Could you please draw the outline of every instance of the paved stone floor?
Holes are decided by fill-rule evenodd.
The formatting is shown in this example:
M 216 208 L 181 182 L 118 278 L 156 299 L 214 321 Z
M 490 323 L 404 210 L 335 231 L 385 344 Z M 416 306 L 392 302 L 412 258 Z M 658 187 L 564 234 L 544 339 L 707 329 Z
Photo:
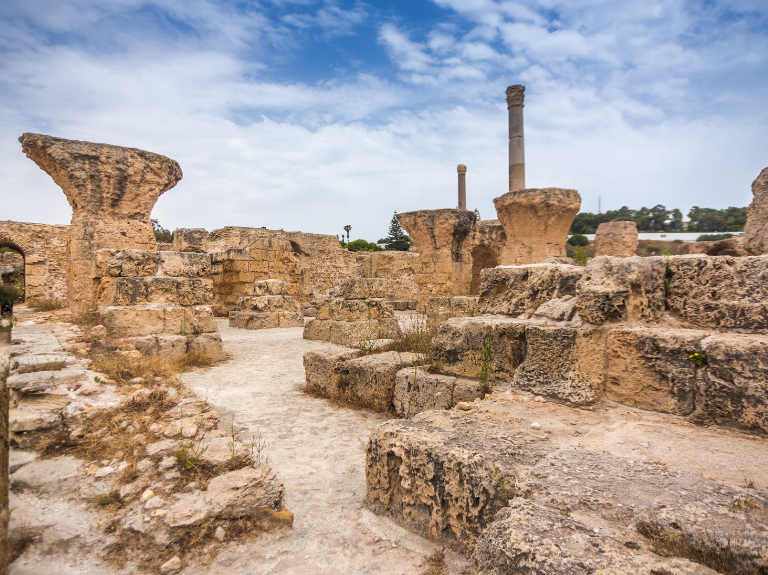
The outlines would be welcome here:
M 330 343 L 302 340 L 302 328 L 258 330 L 254 331 L 229 328 L 226 321 L 220 321 L 219 326 L 230 361 L 215 367 L 186 374 L 182 379 L 197 395 L 208 400 L 223 418 L 220 427 L 229 429 L 233 422 L 245 442 L 259 433 L 268 444 L 264 452 L 285 487 L 285 504 L 295 515 L 293 529 L 269 534 L 222 553 L 206 568 L 187 567 L 182 573 L 273 574 L 364 574 L 416 574 L 425 556 L 435 549 L 432 544 L 369 512 L 363 505 L 365 493 L 365 449 L 371 429 L 386 418 L 372 412 L 333 406 L 325 401 L 304 395 L 300 390 L 304 382 L 303 355 L 307 350 L 334 348 Z M 462 570 L 461 558 L 450 555 L 450 571 Z

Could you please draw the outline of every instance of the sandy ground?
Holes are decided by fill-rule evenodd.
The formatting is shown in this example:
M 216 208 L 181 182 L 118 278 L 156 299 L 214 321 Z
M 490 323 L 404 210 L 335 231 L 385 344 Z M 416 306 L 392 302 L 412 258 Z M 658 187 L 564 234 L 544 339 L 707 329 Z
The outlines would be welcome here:
M 220 427 L 227 429 L 234 423 L 246 443 L 259 433 L 267 443 L 264 453 L 285 486 L 285 506 L 295 514 L 293 529 L 270 534 L 220 554 L 210 567 L 200 570 L 190 567 L 182 573 L 273 574 L 364 574 L 416 574 L 425 556 L 436 548 L 433 544 L 402 529 L 386 519 L 375 516 L 364 507 L 365 485 L 365 449 L 371 429 L 386 418 L 376 413 L 333 406 L 325 401 L 304 395 L 300 390 L 304 382 L 303 353 L 310 350 L 337 348 L 327 343 L 302 339 L 302 328 L 258 330 L 253 331 L 228 328 L 227 321 L 218 321 L 225 349 L 232 357 L 230 361 L 215 367 L 187 374 L 181 380 L 198 395 L 208 400 L 223 418 Z M 463 561 L 458 557 L 450 556 L 451 571 L 461 569 Z

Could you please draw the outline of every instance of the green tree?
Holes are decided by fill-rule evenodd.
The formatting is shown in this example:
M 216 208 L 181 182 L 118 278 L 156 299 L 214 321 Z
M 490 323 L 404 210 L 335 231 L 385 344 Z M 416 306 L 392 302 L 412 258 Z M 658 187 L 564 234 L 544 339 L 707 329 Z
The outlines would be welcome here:
M 367 241 L 362 239 L 358 239 L 347 243 L 345 246 L 347 250 L 355 252 L 362 251 L 372 252 L 379 251 L 385 251 L 381 247 L 376 244 L 367 242 Z
M 168 230 L 162 227 L 159 223 L 159 219 L 151 219 L 152 224 L 155 237 L 157 242 L 170 243 L 173 241 L 173 234 Z
M 569 237 L 567 241 L 570 245 L 574 246 L 578 246 L 582 247 L 588 245 L 589 241 L 585 235 L 579 234 L 574 234 Z
M 352 226 L 350 225 L 346 225 L 342 228 L 345 230 L 347 238 L 347 242 L 349 242 L 349 236 Z
M 388 237 L 379 240 L 376 244 L 384 244 L 386 250 L 395 251 L 408 251 L 410 246 L 409 238 L 400 225 L 395 212 L 389 226 Z

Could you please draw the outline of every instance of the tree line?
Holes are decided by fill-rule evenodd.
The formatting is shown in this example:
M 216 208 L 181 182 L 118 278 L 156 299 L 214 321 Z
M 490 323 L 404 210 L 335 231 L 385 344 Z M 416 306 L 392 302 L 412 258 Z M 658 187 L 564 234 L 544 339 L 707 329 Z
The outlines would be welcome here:
M 372 252 L 389 250 L 392 251 L 408 251 L 410 246 L 410 241 L 408 236 L 403 229 L 395 215 L 391 220 L 387 238 L 379 239 L 376 243 L 368 242 L 363 239 L 358 239 L 353 241 L 349 241 L 349 236 L 351 229 L 351 225 L 347 225 L 343 228 L 346 234 L 347 242 L 344 241 L 344 234 L 340 237 L 340 245 L 350 251 L 365 251 Z
M 626 206 L 616 210 L 611 210 L 601 213 L 580 212 L 574 220 L 570 230 L 570 234 L 594 234 L 601 223 L 616 221 L 635 221 L 639 232 L 734 232 L 743 231 L 747 216 L 745 207 L 730 207 L 723 209 L 702 208 L 694 205 L 688 213 L 689 223 L 685 231 L 683 227 L 683 213 L 678 209 L 669 210 L 663 205 L 657 205 L 651 208 L 643 207 L 637 211 Z

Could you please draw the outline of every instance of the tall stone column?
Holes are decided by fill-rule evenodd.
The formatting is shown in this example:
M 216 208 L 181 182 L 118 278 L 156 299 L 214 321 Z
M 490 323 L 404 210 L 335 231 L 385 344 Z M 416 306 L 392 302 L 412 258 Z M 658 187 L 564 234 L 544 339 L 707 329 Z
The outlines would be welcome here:
M 24 152 L 62 188 L 72 208 L 67 275 L 68 298 L 74 312 L 92 301 L 91 259 L 95 251 L 102 248 L 156 250 L 156 243 L 150 219 L 151 211 L 160 195 L 175 186 L 182 177 L 182 172 L 177 162 L 161 155 L 137 149 L 58 138 L 39 134 L 25 133 L 19 138 Z
M 457 167 L 458 179 L 458 209 L 465 210 L 467 209 L 466 205 L 466 182 L 465 177 L 467 170 L 467 166 L 463 164 L 459 164 Z
M 508 107 L 509 129 L 509 191 L 525 189 L 525 170 L 523 105 L 525 87 L 521 85 L 515 85 L 507 88 L 506 92 Z

